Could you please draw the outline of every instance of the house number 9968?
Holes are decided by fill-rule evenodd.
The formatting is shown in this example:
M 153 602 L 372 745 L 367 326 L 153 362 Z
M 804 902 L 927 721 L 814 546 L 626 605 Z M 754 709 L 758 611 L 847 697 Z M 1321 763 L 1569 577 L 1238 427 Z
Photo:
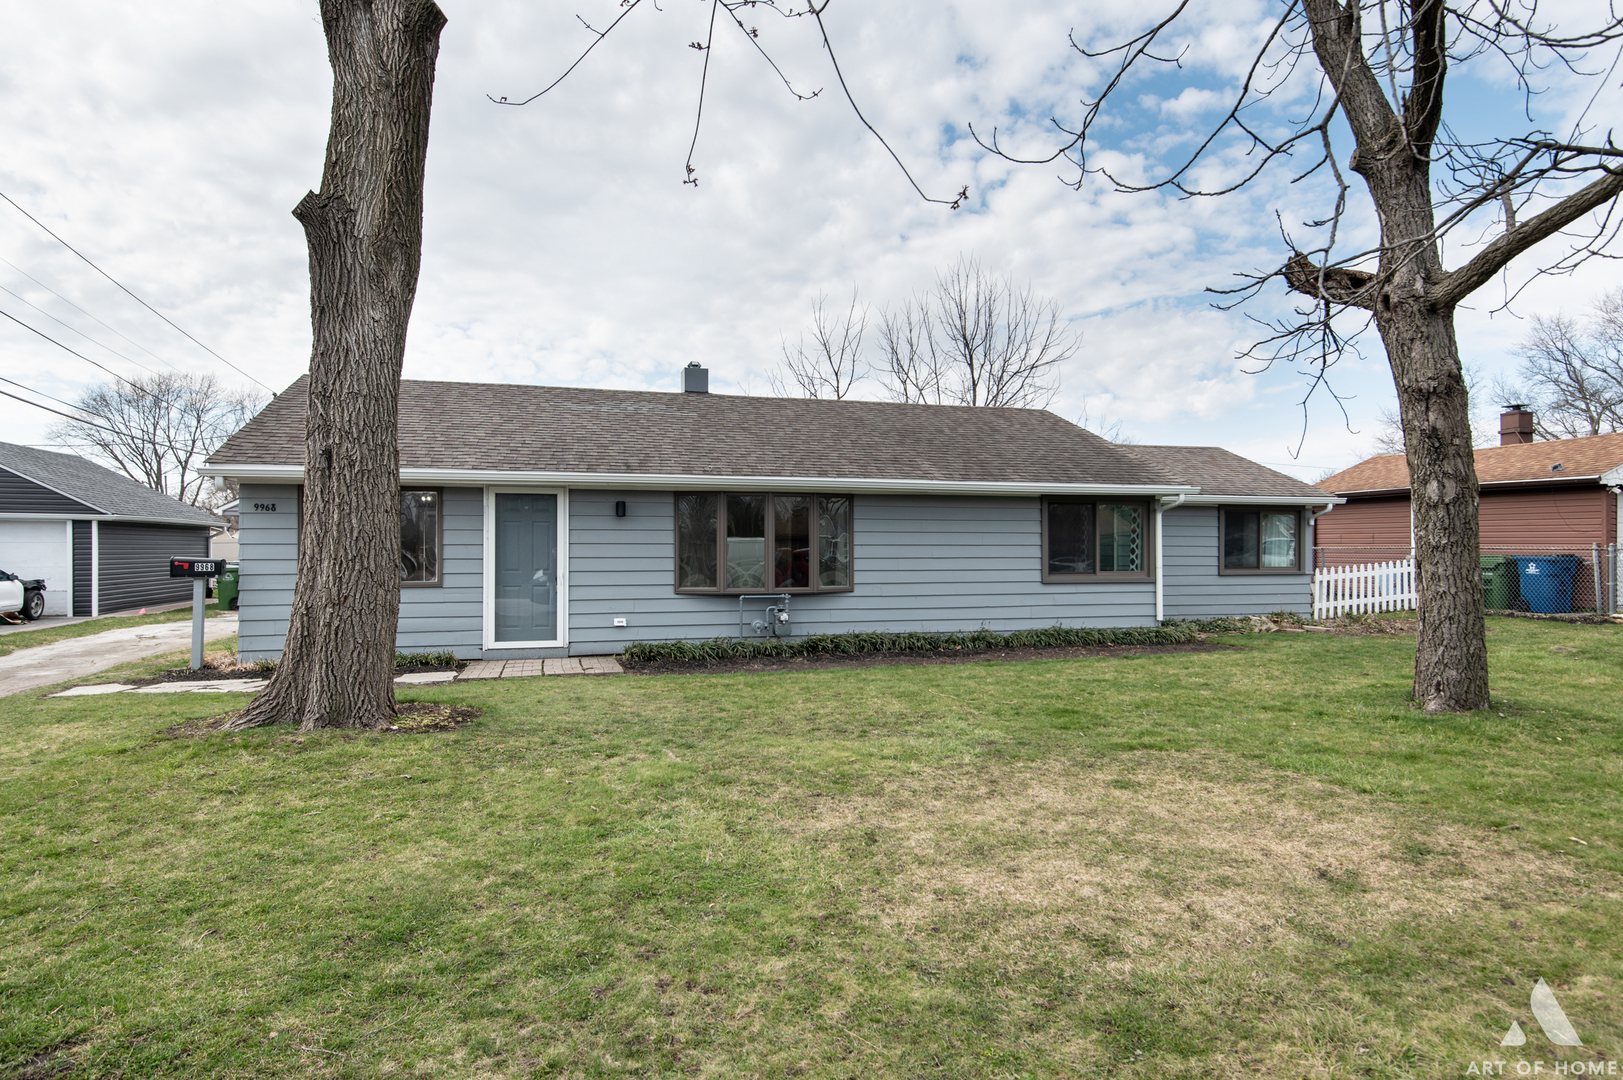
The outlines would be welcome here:
M 255 511 L 270 512 L 276 511 L 276 503 L 256 503 L 252 505 Z

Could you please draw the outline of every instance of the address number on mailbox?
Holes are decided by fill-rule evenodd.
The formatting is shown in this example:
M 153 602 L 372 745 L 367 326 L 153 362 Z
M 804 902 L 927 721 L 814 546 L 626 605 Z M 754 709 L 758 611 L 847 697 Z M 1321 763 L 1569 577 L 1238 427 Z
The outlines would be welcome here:
M 217 577 L 225 571 L 225 560 L 221 559 L 184 557 L 172 557 L 170 561 L 170 578 L 202 578 Z

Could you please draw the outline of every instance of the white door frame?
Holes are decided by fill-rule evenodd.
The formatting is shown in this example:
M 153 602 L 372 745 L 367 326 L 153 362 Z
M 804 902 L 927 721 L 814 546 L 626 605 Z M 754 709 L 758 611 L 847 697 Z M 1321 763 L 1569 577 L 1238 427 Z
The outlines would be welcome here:
M 482 633 L 484 650 L 567 648 L 569 628 L 568 609 L 569 585 L 569 534 L 568 489 L 520 485 L 501 485 L 484 487 L 482 584 L 483 602 Z M 555 641 L 495 641 L 495 496 L 499 494 L 553 494 L 558 500 L 557 536 L 559 588 L 558 624 L 559 636 Z

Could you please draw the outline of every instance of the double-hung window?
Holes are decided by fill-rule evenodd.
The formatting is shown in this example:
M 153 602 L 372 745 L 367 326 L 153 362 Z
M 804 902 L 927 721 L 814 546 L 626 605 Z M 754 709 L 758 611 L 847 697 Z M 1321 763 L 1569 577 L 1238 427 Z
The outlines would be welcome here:
M 1221 556 L 1220 573 L 1301 573 L 1301 511 L 1294 509 L 1254 509 L 1224 508 L 1220 514 Z
M 729 593 L 849 591 L 852 587 L 851 556 L 852 500 L 849 496 L 805 494 L 682 492 L 675 495 L 677 592 Z
M 1042 581 L 1047 582 L 1093 581 L 1105 578 L 1147 578 L 1151 576 L 1150 552 L 1152 517 L 1147 501 L 1103 501 L 1079 498 L 1049 497 L 1042 500 Z

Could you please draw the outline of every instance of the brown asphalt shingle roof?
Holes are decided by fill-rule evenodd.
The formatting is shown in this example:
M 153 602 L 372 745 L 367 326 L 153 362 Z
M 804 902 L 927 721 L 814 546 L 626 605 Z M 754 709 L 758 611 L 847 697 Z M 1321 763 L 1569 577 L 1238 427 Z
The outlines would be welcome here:
M 1480 448 L 1473 453 L 1479 484 L 1537 481 L 1563 482 L 1599 476 L 1623 464 L 1623 434 L 1608 434 L 1587 437 Z M 1402 491 L 1410 487 L 1406 457 L 1400 453 L 1373 457 L 1319 482 L 1319 489 L 1340 494 L 1381 491 Z
M 1128 445 L 1123 448 L 1146 461 L 1182 484 L 1199 486 L 1202 495 L 1219 495 L 1253 497 L 1308 498 L 1325 494 L 1316 487 L 1217 447 L 1152 446 Z
M 399 434 L 402 467 L 600 473 L 1055 483 L 1176 486 L 1158 467 L 1045 410 L 943 406 L 404 380 L 401 385 Z M 303 462 L 307 377 L 302 377 L 212 455 L 211 465 L 297 465 Z

